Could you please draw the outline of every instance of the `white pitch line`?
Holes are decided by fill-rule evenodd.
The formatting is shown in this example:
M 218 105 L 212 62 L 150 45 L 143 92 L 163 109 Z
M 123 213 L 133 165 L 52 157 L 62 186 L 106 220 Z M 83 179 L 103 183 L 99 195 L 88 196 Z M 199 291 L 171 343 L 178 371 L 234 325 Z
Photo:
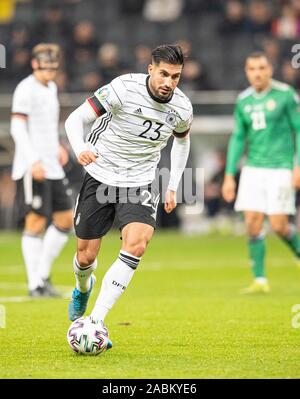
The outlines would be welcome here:
M 68 301 L 71 297 L 72 292 L 67 292 L 69 293 L 64 293 L 61 298 L 43 297 L 31 298 L 33 297 L 27 296 L 20 296 L 4 297 L 0 297 L 0 304 L 3 303 L 16 303 L 29 302 L 39 300 L 55 299 L 53 300 L 62 299 L 68 299 Z
M 11 282 L 0 282 L 0 289 L 26 289 L 27 285 L 25 283 Z
M 32 301 L 33 299 L 31 297 L 27 296 L 19 296 L 17 297 L 0 297 L 0 303 L 11 302 L 15 303 L 19 303 L 23 302 Z
M 14 274 L 20 273 L 21 270 L 24 271 L 17 266 L 5 266 L 2 270 L 2 265 L 0 268 L 0 273 L 1 275 Z
M 37 300 L 54 299 L 58 299 L 60 298 L 43 297 L 33 298 L 29 296 L 9 296 L 7 297 L 0 297 L 0 303 L 19 303 Z M 0 290 L 22 290 L 27 289 L 27 285 L 26 283 L 18 282 L 0 282 Z M 62 291 L 62 297 L 59 299 L 70 299 L 72 294 L 72 291 L 73 287 L 65 285 L 57 285 L 57 288 Z
M 3 265 L 0 265 L 0 274 L 2 275 L 11 274 L 22 273 L 24 272 L 25 274 L 25 269 L 23 264 L 5 265 L 1 264 Z M 58 265 L 56 266 L 55 267 L 55 274 L 64 273 L 67 271 L 59 267 L 63 265 Z M 72 275 L 72 268 L 70 268 L 70 272 Z
M 0 282 L 0 289 L 25 289 L 27 288 L 27 284 L 26 283 L 18 282 Z M 68 285 L 56 285 L 56 287 L 60 289 L 65 291 L 68 290 L 68 291 L 73 289 L 73 287 Z

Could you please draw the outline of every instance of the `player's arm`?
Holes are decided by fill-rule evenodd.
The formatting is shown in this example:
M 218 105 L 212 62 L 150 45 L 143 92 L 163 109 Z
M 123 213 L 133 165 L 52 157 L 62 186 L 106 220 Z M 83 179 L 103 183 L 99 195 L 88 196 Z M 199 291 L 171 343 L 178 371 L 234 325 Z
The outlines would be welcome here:
M 170 178 L 165 198 L 165 204 L 164 208 L 167 213 L 169 213 L 176 207 L 177 203 L 176 198 L 176 194 L 179 184 L 181 178 L 186 165 L 189 153 L 190 147 L 190 140 L 189 131 L 191 127 L 193 118 L 193 110 L 192 105 L 189 101 L 187 105 L 188 110 L 184 118 L 179 120 L 173 131 L 174 138 L 172 147 L 171 152 L 171 163 Z
M 31 170 L 32 176 L 34 180 L 41 181 L 45 179 L 45 171 L 42 164 L 39 160 L 38 156 L 34 150 L 32 145 L 30 139 L 28 131 L 28 115 L 18 112 L 13 112 L 11 116 L 11 120 L 10 131 L 16 145 L 17 146 L 22 149 L 22 153 L 26 160 L 28 165 Z
M 187 161 L 190 149 L 190 141 L 189 130 L 179 134 L 173 131 L 174 139 L 171 151 L 171 163 L 170 178 L 166 194 L 165 203 L 165 212 L 170 213 L 176 206 L 176 193 L 184 170 L 186 166 Z
M 80 164 L 84 166 L 96 161 L 98 155 L 91 151 L 89 151 L 84 141 L 84 130 L 85 126 L 93 122 L 107 112 L 114 114 L 121 108 L 125 99 L 126 90 L 121 78 L 119 77 L 114 79 L 111 83 L 98 89 L 91 98 L 90 98 L 83 104 L 74 111 L 71 114 L 66 121 L 65 126 L 68 138 Z
M 31 98 L 27 88 L 24 84 L 20 83 L 17 87 L 13 95 L 12 108 L 10 131 L 18 151 L 21 151 L 26 163 L 31 171 L 33 179 L 38 180 L 43 180 L 45 177 L 45 171 L 42 164 L 39 159 L 38 155 L 34 149 L 30 139 L 28 128 L 28 120 L 31 110 Z
M 227 153 L 227 158 L 225 174 L 224 182 L 222 188 L 222 194 L 226 202 L 231 202 L 234 200 L 236 193 L 236 187 L 235 176 L 237 171 L 237 167 L 241 157 L 244 151 L 245 146 L 246 132 L 246 128 L 244 122 L 243 117 L 239 108 L 239 104 L 237 104 L 235 110 L 234 116 L 235 124 L 235 128 L 230 138 Z
M 298 95 L 294 89 L 289 94 L 287 109 L 289 119 L 291 127 L 295 133 L 296 151 L 297 159 L 297 163 L 294 169 L 293 174 L 293 184 L 295 188 L 300 188 L 300 100 Z
M 96 161 L 98 155 L 88 149 L 84 140 L 85 126 L 95 121 L 101 115 L 101 109 L 101 105 L 97 99 L 93 96 L 81 105 L 70 114 L 65 123 L 65 127 L 68 139 L 76 155 L 78 161 L 81 165 L 85 166 L 91 163 Z M 102 112 L 105 113 L 105 109 L 103 109 Z

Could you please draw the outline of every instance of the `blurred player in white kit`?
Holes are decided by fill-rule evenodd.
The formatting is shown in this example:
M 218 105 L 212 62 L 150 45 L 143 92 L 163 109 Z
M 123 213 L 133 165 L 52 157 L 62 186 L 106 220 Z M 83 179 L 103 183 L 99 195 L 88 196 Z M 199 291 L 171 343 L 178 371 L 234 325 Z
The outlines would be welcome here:
M 62 166 L 66 155 L 59 143 L 59 133 L 58 129 L 59 115 L 59 104 L 57 94 L 57 87 L 54 81 L 59 66 L 60 48 L 55 44 L 45 44 L 41 43 L 33 47 L 31 65 L 34 72 L 19 83 L 14 92 L 12 105 L 11 128 L 11 134 L 15 142 L 15 154 L 13 164 L 12 178 L 16 181 L 17 189 L 17 202 L 19 219 L 25 223 L 22 238 L 22 252 L 27 274 L 29 295 L 33 297 L 58 296 L 60 295 L 50 282 L 50 272 L 54 259 L 58 256 L 68 239 L 68 235 L 72 225 L 72 205 L 71 196 L 72 192 Z

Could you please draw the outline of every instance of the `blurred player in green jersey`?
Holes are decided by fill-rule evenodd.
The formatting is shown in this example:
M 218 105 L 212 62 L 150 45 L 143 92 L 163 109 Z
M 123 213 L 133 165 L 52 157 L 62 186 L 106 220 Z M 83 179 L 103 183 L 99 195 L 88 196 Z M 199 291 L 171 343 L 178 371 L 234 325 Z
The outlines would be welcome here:
M 300 240 L 295 227 L 289 223 L 289 215 L 295 214 L 295 188 L 300 188 L 300 104 L 298 95 L 291 86 L 272 79 L 273 68 L 265 54 L 257 52 L 248 56 L 245 65 L 246 76 L 251 86 L 238 96 L 234 114 L 235 122 L 235 127 L 229 143 L 225 176 L 222 191 L 224 199 L 229 202 L 234 201 L 236 194 L 235 176 L 238 164 L 246 146 L 247 150 L 246 163 L 242 170 L 235 207 L 235 211 L 243 211 L 249 239 L 248 243 L 254 281 L 249 287 L 243 290 L 244 293 L 267 293 L 270 289 L 265 273 L 265 243 L 263 227 L 265 214 L 267 215 L 272 229 L 290 248 L 300 261 Z M 295 145 L 297 150 L 296 166 L 294 166 Z

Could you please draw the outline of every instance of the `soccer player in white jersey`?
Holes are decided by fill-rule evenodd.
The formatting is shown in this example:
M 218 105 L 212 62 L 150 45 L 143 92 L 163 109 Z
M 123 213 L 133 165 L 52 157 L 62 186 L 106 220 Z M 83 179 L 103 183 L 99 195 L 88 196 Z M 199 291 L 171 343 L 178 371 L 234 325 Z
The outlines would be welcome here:
M 11 125 L 11 133 L 15 143 L 15 152 L 12 175 L 17 185 L 17 202 L 20 218 L 24 223 L 24 229 L 22 237 L 22 251 L 28 278 L 29 295 L 34 297 L 59 295 L 51 283 L 49 277 L 53 261 L 59 254 L 68 238 L 68 234 L 72 226 L 72 212 L 71 191 L 62 166 L 62 150 L 59 144 L 58 122 L 59 118 L 59 105 L 56 85 L 53 81 L 59 66 L 59 47 L 54 44 L 45 44 L 41 43 L 33 48 L 31 64 L 34 72 L 19 83 L 15 90 L 13 97 Z
M 184 59 L 181 47 L 174 45 L 161 45 L 152 51 L 152 61 L 148 68 L 148 74 L 129 74 L 117 77 L 110 83 L 96 91 L 94 95 L 72 113 L 68 118 L 65 125 L 68 137 L 80 164 L 84 166 L 87 172 L 78 199 L 74 217 L 75 229 L 77 237 L 77 250 L 73 262 L 76 284 L 69 307 L 69 319 L 74 320 L 82 316 L 85 312 L 94 281 L 92 273 L 97 268 L 97 257 L 103 236 L 109 231 L 116 215 L 122 239 L 121 249 L 118 257 L 108 270 L 103 279 L 100 292 L 90 316 L 94 321 L 103 322 L 108 312 L 128 285 L 139 263 L 154 232 L 157 206 L 159 199 L 158 190 L 154 183 L 156 170 L 162 148 L 166 146 L 168 140 L 173 134 L 174 140 L 171 152 L 171 165 L 170 178 L 165 201 L 165 209 L 169 214 L 176 206 L 176 192 L 188 157 L 190 144 L 189 133 L 193 113 L 190 101 L 177 87 L 182 71 Z M 94 126 L 84 142 L 84 126 L 94 121 Z

